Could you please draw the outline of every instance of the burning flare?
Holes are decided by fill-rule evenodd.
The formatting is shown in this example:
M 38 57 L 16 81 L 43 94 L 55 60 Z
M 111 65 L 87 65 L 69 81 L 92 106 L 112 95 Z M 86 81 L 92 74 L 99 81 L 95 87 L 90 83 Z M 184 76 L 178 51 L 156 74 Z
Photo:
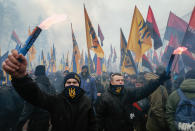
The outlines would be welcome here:
M 187 48 L 185 47 L 178 47 L 178 48 L 174 50 L 173 54 L 177 55 L 175 54 L 177 54 L 181 55 L 182 53 L 183 52 L 187 50 Z
M 42 22 L 39 26 L 41 29 L 47 29 L 54 24 L 61 22 L 66 20 L 67 16 L 64 14 L 60 14 L 58 15 L 54 15 L 48 18 Z

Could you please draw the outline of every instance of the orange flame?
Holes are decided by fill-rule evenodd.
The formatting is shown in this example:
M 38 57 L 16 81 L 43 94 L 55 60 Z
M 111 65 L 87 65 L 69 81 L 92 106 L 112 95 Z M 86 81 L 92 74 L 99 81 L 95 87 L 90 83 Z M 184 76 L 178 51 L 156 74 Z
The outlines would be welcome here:
M 67 16 L 64 14 L 60 14 L 58 15 L 54 15 L 48 18 L 42 22 L 39 26 L 41 29 L 47 29 L 52 26 L 52 25 L 66 20 Z
M 178 48 L 174 50 L 173 54 L 177 54 L 181 55 L 182 53 L 183 52 L 187 50 L 187 48 L 185 47 L 178 47 Z

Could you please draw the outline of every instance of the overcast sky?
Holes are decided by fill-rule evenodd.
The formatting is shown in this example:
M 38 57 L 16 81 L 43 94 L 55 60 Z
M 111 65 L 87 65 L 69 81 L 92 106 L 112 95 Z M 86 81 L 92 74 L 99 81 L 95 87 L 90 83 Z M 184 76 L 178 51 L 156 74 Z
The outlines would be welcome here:
M 61 55 L 62 53 L 66 54 L 68 50 L 72 53 L 72 45 L 71 30 L 70 23 L 72 22 L 75 34 L 80 50 L 86 49 L 86 43 L 84 13 L 83 6 L 84 2 L 89 16 L 97 34 L 97 27 L 99 23 L 105 38 L 103 50 L 104 49 L 107 59 L 109 54 L 111 44 L 117 48 L 117 52 L 119 57 L 120 39 L 120 28 L 122 28 L 125 35 L 127 40 L 128 39 L 133 13 L 135 5 L 136 5 L 142 14 L 144 18 L 146 18 L 149 4 L 153 11 L 158 26 L 160 30 L 160 34 L 164 34 L 164 30 L 166 26 L 168 18 L 169 12 L 171 11 L 180 17 L 184 16 L 188 13 L 192 11 L 195 4 L 195 0 L 11 0 L 16 3 L 16 7 L 19 11 L 20 15 L 27 25 L 31 25 L 35 24 L 40 16 L 44 19 L 54 14 L 66 14 L 69 18 L 64 22 L 53 26 L 48 30 L 48 35 L 50 43 L 49 44 L 55 43 L 58 55 Z

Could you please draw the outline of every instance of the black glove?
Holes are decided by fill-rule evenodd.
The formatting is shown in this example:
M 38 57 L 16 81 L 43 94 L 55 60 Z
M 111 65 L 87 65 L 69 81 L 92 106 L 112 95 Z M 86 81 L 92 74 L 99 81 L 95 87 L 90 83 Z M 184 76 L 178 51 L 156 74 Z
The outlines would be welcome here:
M 171 74 L 170 72 L 167 76 L 167 72 L 165 70 L 164 72 L 160 74 L 159 78 L 159 82 L 162 84 L 166 81 L 170 79 L 171 78 L 170 74 Z

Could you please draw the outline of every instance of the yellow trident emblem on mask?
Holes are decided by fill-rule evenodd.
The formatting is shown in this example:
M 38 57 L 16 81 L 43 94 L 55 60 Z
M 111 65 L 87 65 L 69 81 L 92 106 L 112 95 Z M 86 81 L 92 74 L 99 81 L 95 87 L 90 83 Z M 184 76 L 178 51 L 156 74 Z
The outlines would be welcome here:
M 120 93 L 121 91 L 121 87 L 117 87 L 116 90 L 117 93 Z
M 69 91 L 69 96 L 73 99 L 76 95 L 75 88 L 70 88 Z

